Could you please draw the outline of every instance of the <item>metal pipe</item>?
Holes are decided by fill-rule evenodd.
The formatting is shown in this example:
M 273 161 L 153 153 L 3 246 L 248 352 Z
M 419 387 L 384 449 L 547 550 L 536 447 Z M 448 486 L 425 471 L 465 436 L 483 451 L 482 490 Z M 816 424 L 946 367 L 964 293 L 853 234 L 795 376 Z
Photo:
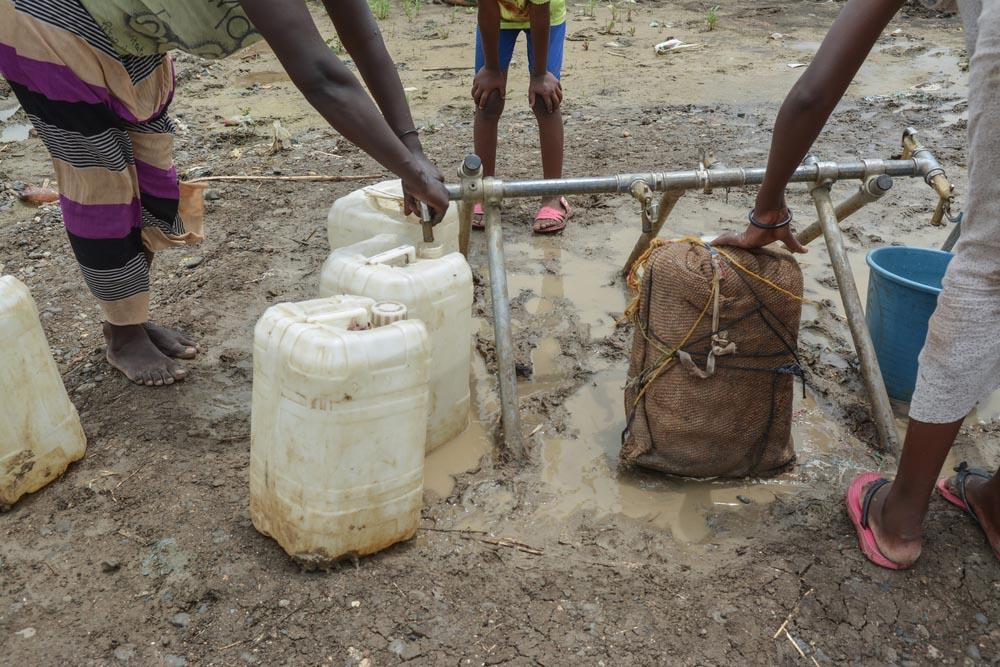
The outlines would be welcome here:
M 734 168 L 727 167 L 670 172 L 654 172 L 597 177 L 586 177 L 505 182 L 494 178 L 484 178 L 482 187 L 473 190 L 457 185 L 446 185 L 451 200 L 484 201 L 484 191 L 489 187 L 499 199 L 525 197 L 589 194 L 628 194 L 636 181 L 644 181 L 653 191 L 680 190 L 701 190 L 762 184 L 765 173 L 765 168 Z M 790 182 L 814 183 L 819 181 L 860 180 L 883 174 L 896 177 L 922 176 L 928 167 L 926 162 L 915 158 L 903 160 L 861 160 L 838 163 L 834 162 L 821 162 L 801 165 L 791 176 Z
M 848 217 L 859 210 L 864 206 L 879 199 L 890 190 L 893 184 L 892 178 L 885 174 L 875 176 L 871 176 L 863 183 L 855 193 L 836 206 L 835 211 L 838 224 Z M 805 246 L 823 234 L 821 222 L 817 220 L 797 235 L 798 241 Z
M 526 457 L 519 413 L 519 404 L 511 326 L 511 317 L 506 275 L 499 200 L 490 200 L 485 205 L 485 217 L 488 251 L 491 293 L 494 321 L 495 343 L 500 394 L 503 437 L 507 452 L 514 460 L 525 461 Z
M 684 194 L 686 190 L 667 190 L 662 194 L 656 210 L 656 216 L 648 232 L 644 231 L 637 241 L 623 269 L 623 275 L 628 275 L 637 259 L 647 250 L 653 239 L 657 237 L 665 222 L 679 200 Z
M 473 213 L 474 209 L 471 194 L 482 192 L 482 163 L 479 157 L 475 155 L 467 155 L 458 171 L 458 175 L 461 180 L 459 187 L 461 191 L 467 195 L 459 200 L 459 249 L 468 260 Z
M 881 445 L 885 451 L 895 453 L 899 452 L 899 440 L 889 399 L 884 383 L 870 333 L 867 327 L 861 302 L 847 256 L 842 233 L 838 225 L 834 206 L 830 196 L 830 185 L 825 183 L 813 188 L 812 193 L 819 217 L 857 353 L 859 357 L 862 375 L 869 395 L 873 416 Z

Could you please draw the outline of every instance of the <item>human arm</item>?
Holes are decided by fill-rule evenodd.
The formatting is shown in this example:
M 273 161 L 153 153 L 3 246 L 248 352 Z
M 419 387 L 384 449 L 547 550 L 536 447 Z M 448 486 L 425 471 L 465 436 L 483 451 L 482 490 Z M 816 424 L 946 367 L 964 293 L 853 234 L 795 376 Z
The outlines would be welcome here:
M 762 225 L 780 224 L 788 215 L 784 192 L 788 181 L 811 147 L 879 37 L 906 0 L 850 0 L 841 11 L 809 66 L 787 95 L 776 119 L 764 181 L 758 193 L 754 210 L 755 219 Z M 806 252 L 795 237 L 791 226 L 770 230 L 757 228 L 751 225 L 742 234 L 727 234 L 715 240 L 715 244 L 754 248 L 781 240 L 793 252 Z
M 529 0 L 528 10 L 530 23 L 533 57 L 529 87 L 529 107 L 535 108 L 537 100 L 550 113 L 558 109 L 562 100 L 562 91 L 560 82 L 554 75 L 547 70 L 550 32 L 550 4 L 547 0 L 539 3 Z
M 444 181 L 443 174 L 426 158 L 410 111 L 399 75 L 366 0 L 324 0 L 327 12 L 344 46 L 356 65 L 369 91 L 390 127 L 417 160 L 440 181 Z M 415 211 L 413 199 L 406 195 L 406 214 Z
M 494 91 L 504 100 L 506 92 L 506 78 L 500 69 L 499 62 L 500 8 L 497 0 L 478 0 L 478 25 L 484 56 L 485 63 L 483 68 L 475 74 L 472 93 L 475 103 L 481 109 L 485 109 L 487 102 Z
M 240 0 L 242 7 L 273 50 L 292 81 L 314 108 L 341 134 L 403 180 L 404 186 L 418 199 L 428 204 L 434 213 L 434 222 L 440 221 L 448 207 L 447 191 L 425 162 L 416 158 L 397 136 L 357 79 L 332 52 L 321 37 L 303 0 Z

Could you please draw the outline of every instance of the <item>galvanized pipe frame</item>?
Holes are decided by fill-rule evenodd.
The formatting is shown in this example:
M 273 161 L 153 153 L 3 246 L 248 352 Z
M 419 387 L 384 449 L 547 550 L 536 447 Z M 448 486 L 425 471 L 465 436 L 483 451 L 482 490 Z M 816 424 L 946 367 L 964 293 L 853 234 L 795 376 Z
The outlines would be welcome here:
M 526 453 L 520 419 L 500 214 L 501 202 L 507 198 L 600 194 L 630 194 L 642 203 L 642 234 L 629 258 L 627 269 L 656 237 L 679 199 L 686 191 L 761 185 L 765 175 L 765 168 L 737 168 L 701 165 L 695 170 L 622 174 L 611 176 L 506 182 L 492 177 L 483 178 L 481 160 L 470 154 L 459 169 L 460 184 L 446 186 L 450 200 L 459 202 L 460 248 L 467 257 L 474 203 L 484 203 L 504 446 L 511 457 L 522 460 Z M 867 388 L 881 444 L 886 451 L 898 452 L 899 442 L 887 394 L 846 255 L 839 222 L 868 203 L 878 200 L 892 186 L 881 177 L 922 177 L 950 205 L 953 190 L 939 162 L 929 150 L 915 142 L 915 131 L 908 128 L 903 138 L 905 159 L 884 159 L 825 162 L 810 156 L 793 174 L 789 182 L 810 184 L 819 219 L 807 229 L 811 238 L 803 239 L 807 243 L 822 234 L 827 244 Z M 830 198 L 830 188 L 838 180 L 862 180 L 859 190 L 835 208 Z M 653 192 L 661 192 L 659 203 L 651 204 Z

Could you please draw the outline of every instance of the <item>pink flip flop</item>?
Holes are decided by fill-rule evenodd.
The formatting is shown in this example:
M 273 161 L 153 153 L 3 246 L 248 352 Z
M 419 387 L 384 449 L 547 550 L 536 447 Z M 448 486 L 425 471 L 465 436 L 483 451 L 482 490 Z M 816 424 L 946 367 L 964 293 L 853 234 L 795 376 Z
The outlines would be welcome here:
M 560 232 L 565 229 L 567 220 L 572 217 L 573 211 L 564 196 L 563 197 L 559 199 L 562 210 L 547 206 L 541 208 L 536 215 L 533 226 L 534 233 L 539 234 L 551 234 Z
M 482 230 L 485 229 L 485 211 L 482 203 L 476 203 L 473 208 L 472 229 Z M 479 216 L 478 220 L 475 216 Z
M 868 523 L 868 516 L 872 499 L 877 491 L 891 482 L 876 473 L 871 472 L 862 474 L 855 478 L 848 489 L 845 500 L 850 519 L 856 530 L 861 550 L 868 560 L 881 567 L 894 570 L 901 570 L 909 567 L 889 560 L 881 551 L 877 544 L 874 534 Z M 867 491 L 863 491 L 867 485 Z
M 955 493 L 948 487 L 948 478 L 939 479 L 936 485 L 937 491 L 946 501 L 962 510 L 972 518 L 985 536 L 986 534 L 980 520 L 968 500 L 966 494 L 966 484 L 969 477 L 974 476 L 990 479 L 991 475 L 983 469 L 969 467 L 967 462 L 963 462 L 953 469 L 956 473 L 955 478 L 960 494 Z M 997 558 L 1000 559 L 1000 552 L 993 549 L 987 537 L 987 542 Z

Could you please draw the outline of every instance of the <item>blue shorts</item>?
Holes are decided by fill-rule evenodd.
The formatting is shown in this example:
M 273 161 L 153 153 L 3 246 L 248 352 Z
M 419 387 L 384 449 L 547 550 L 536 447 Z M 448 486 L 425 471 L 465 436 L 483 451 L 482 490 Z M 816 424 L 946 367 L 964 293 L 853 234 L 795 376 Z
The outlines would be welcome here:
M 528 65 L 529 72 L 533 62 L 533 50 L 530 29 L 516 28 L 512 29 L 501 29 L 499 37 L 499 63 L 501 71 L 506 72 L 511 62 L 518 35 L 523 32 L 526 36 Z M 566 21 L 559 25 L 550 27 L 549 36 L 549 45 L 547 63 L 547 70 L 557 78 L 561 80 L 561 71 L 566 33 Z M 477 26 L 476 35 L 475 72 L 479 72 L 485 65 L 485 59 L 480 32 Z

